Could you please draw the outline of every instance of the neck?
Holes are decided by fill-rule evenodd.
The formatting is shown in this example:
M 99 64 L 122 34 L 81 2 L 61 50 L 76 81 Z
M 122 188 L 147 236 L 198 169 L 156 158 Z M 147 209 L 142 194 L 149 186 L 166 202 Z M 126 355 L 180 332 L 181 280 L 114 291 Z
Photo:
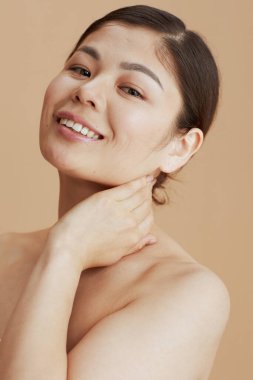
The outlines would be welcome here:
M 86 199 L 92 195 L 98 192 L 108 189 L 109 188 L 101 184 L 78 179 L 79 178 L 74 178 L 60 172 L 59 171 L 60 191 L 59 195 L 58 212 L 58 219 L 59 219 L 72 208 L 77 204 Z
M 58 208 L 58 220 L 73 207 L 77 204 L 84 200 L 88 198 L 92 195 L 98 192 L 108 189 L 109 187 L 101 184 L 87 181 L 71 177 L 59 172 L 60 188 Z M 149 232 L 157 236 L 157 234 L 160 229 L 154 222 Z

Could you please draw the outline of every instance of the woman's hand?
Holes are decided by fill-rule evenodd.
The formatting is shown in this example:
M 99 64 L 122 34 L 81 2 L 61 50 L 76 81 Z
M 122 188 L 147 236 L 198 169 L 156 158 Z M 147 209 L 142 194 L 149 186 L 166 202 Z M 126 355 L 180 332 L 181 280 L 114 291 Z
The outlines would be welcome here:
M 116 262 L 124 256 L 133 253 L 148 244 L 155 243 L 155 237 L 149 234 L 153 222 L 152 201 L 152 187 L 154 183 L 150 177 L 143 177 L 127 183 L 95 194 L 75 206 L 62 217 L 51 229 L 49 234 L 47 243 L 54 253 L 71 255 L 74 261 L 76 260 L 79 267 L 82 270 L 92 267 L 107 266 Z

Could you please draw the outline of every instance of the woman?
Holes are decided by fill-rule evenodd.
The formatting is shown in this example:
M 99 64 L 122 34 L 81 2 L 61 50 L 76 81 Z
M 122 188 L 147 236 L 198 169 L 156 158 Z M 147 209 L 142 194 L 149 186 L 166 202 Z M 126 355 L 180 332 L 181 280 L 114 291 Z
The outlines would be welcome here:
M 45 95 L 40 124 L 40 148 L 44 158 L 58 170 L 60 179 L 59 220 L 48 229 L 24 234 L 10 233 L 1 236 L 1 301 L 5 308 L 0 320 L 1 335 L 0 368 L 2 380 L 52 379 L 56 380 L 97 379 L 172 379 L 203 380 L 208 378 L 229 314 L 229 296 L 225 285 L 213 272 L 196 261 L 182 247 L 159 228 L 153 219 L 152 200 L 161 204 L 157 192 L 167 178 L 182 168 L 199 149 L 214 117 L 218 99 L 219 80 L 217 68 L 211 53 L 201 38 L 195 33 L 186 29 L 183 22 L 169 13 L 147 6 L 131 6 L 114 11 L 91 25 L 81 37 L 65 63 L 63 69 L 50 84 Z

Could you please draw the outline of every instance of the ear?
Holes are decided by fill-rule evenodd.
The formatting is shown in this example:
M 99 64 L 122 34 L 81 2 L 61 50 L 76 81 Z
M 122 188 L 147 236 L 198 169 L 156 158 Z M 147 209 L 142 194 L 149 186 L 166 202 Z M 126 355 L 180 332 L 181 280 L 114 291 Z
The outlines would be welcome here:
M 199 128 L 193 128 L 188 131 L 188 133 L 183 135 L 179 137 L 175 137 L 170 141 L 165 149 L 164 162 L 160 166 L 161 171 L 166 173 L 170 173 L 175 171 L 184 166 L 191 157 L 194 154 L 198 151 L 202 144 L 204 138 L 203 133 Z

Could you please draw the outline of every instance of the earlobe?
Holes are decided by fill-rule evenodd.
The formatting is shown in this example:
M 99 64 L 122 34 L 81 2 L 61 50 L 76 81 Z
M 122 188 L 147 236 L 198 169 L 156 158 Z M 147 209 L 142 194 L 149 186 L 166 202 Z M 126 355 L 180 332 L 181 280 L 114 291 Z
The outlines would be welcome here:
M 172 173 L 176 171 L 181 167 L 183 166 L 186 161 L 183 161 L 182 157 L 169 155 L 167 157 L 167 162 L 164 164 L 160 166 L 161 171 L 167 173 Z
M 167 149 L 167 153 L 165 158 L 165 162 L 159 167 L 163 172 L 170 173 L 176 171 L 186 164 L 192 156 L 194 154 L 198 151 L 201 146 L 203 142 L 203 132 L 198 128 L 193 128 L 187 132 L 189 133 L 179 137 L 174 137 L 172 141 L 168 144 Z

